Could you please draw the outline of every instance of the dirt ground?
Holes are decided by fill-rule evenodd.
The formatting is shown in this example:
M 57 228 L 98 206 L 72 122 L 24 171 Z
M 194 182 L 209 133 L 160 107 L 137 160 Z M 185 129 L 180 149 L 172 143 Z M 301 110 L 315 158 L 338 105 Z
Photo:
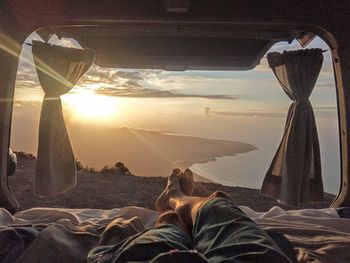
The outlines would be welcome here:
M 129 175 L 118 174 L 114 171 L 96 172 L 92 172 L 82 171 L 78 172 L 78 183 L 76 187 L 65 193 L 56 195 L 49 197 L 39 197 L 34 195 L 34 179 L 36 160 L 31 158 L 19 156 L 17 170 L 15 174 L 9 177 L 9 184 L 17 199 L 21 205 L 21 210 L 37 207 L 85 208 L 109 209 L 127 206 L 139 206 L 151 209 L 154 209 L 154 202 L 166 184 L 166 178 L 162 177 L 144 177 Z M 259 195 L 259 190 L 240 187 L 230 187 L 212 183 L 197 183 L 196 186 L 195 194 L 202 196 L 207 195 L 217 190 L 221 190 L 230 195 L 237 205 L 245 205 L 257 211 L 266 211 L 274 206 L 279 205 L 275 200 Z M 312 203 L 302 208 L 324 208 L 329 206 L 335 196 L 330 194 L 325 194 L 325 201 L 318 203 Z M 283 209 L 296 209 L 294 208 L 280 205 Z

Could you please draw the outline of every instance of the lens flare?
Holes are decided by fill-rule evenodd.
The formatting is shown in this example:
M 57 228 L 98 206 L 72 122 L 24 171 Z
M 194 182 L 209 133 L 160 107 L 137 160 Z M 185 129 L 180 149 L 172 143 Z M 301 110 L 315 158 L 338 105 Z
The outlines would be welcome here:
M 106 119 L 118 116 L 119 111 L 118 100 L 115 98 L 96 94 L 92 91 L 79 91 L 81 92 L 68 94 L 62 96 L 62 101 L 67 107 L 73 117 L 87 119 Z

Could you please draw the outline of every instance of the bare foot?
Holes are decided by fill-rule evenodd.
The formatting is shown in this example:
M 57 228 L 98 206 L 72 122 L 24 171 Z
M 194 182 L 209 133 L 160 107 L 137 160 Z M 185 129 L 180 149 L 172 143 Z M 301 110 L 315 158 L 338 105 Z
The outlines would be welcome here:
M 181 188 L 179 180 L 179 176 L 182 172 L 178 169 L 174 169 L 172 173 L 168 178 L 167 186 L 166 186 L 164 190 L 157 199 L 155 203 L 156 210 L 159 211 L 163 211 L 172 210 L 172 208 L 170 204 L 170 198 L 173 197 L 180 197 L 184 195 L 182 191 L 181 192 Z
M 184 172 L 179 174 L 179 178 L 180 186 L 182 191 L 185 195 L 190 196 L 192 195 L 195 187 L 195 183 L 193 178 L 193 174 L 191 170 L 187 168 Z

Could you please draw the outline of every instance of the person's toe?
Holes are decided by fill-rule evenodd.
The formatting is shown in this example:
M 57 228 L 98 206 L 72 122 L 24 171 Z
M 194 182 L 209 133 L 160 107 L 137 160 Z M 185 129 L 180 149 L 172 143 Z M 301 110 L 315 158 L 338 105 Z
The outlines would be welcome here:
M 179 175 L 179 180 L 181 189 L 184 194 L 190 196 L 192 195 L 194 190 L 195 184 L 192 171 L 190 169 L 186 169 L 184 172 Z

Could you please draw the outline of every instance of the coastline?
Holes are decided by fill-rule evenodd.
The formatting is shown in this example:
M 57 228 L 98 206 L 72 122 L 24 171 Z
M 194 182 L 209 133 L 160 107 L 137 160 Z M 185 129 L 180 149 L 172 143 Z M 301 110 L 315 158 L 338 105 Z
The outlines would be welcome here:
M 134 174 L 145 176 L 167 176 L 174 168 L 178 168 L 182 169 L 187 168 L 196 163 L 205 163 L 219 157 L 226 156 L 234 156 L 258 149 L 255 146 L 248 143 L 236 141 L 213 139 L 201 137 L 164 133 L 157 131 L 142 130 L 127 128 L 114 129 L 112 130 L 93 127 L 89 127 L 89 133 L 82 130 L 76 133 L 73 131 L 70 135 L 75 154 L 82 163 L 99 169 L 108 163 L 109 167 L 119 161 L 123 162 Z M 102 142 L 96 138 L 109 138 L 107 143 Z
M 154 202 L 166 185 L 166 177 L 151 177 L 117 174 L 114 172 L 100 172 L 78 171 L 78 183 L 76 187 L 64 193 L 59 194 L 47 197 L 39 197 L 34 195 L 34 180 L 36 164 L 36 159 L 19 156 L 18 161 L 18 167 L 15 174 L 9 177 L 9 184 L 13 192 L 21 205 L 20 210 L 23 210 L 35 207 L 85 208 L 100 209 L 109 209 L 127 206 L 137 206 L 154 209 Z M 215 183 L 209 183 L 197 182 L 194 194 L 200 196 L 206 196 L 217 190 L 224 191 L 234 200 L 237 205 L 245 205 L 257 211 L 266 211 L 275 206 L 279 206 L 285 209 L 296 209 L 293 207 L 288 207 L 278 204 L 276 200 L 263 196 L 259 196 L 259 190 L 242 187 L 235 187 L 225 186 Z M 335 196 L 326 193 L 324 202 L 312 203 L 302 208 L 328 208 Z

